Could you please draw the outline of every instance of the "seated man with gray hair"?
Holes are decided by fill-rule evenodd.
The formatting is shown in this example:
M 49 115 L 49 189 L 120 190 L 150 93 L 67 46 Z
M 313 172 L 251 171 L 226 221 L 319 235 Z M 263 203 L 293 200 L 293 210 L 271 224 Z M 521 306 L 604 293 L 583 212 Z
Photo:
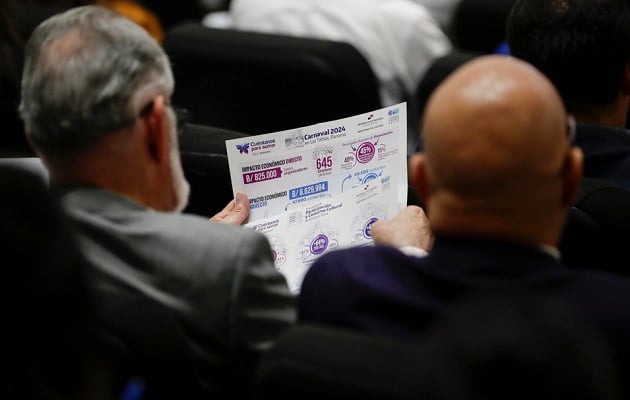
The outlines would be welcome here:
M 169 101 L 175 87 L 168 58 L 158 43 L 143 29 L 128 19 L 102 7 L 86 5 L 49 18 L 34 31 L 26 47 L 20 110 L 29 141 L 48 169 L 51 185 L 59 193 L 62 205 L 78 229 L 80 244 L 88 259 L 93 283 L 105 308 L 108 299 L 141 295 L 159 303 L 174 314 L 186 333 L 188 346 L 197 361 L 200 386 L 217 396 L 238 388 L 230 378 L 248 376 L 259 352 L 269 347 L 280 334 L 295 321 L 295 304 L 284 277 L 275 269 L 269 244 L 262 234 L 223 222 L 241 223 L 249 213 L 248 199 L 242 193 L 211 221 L 179 213 L 186 204 L 189 189 L 180 165 L 176 115 Z

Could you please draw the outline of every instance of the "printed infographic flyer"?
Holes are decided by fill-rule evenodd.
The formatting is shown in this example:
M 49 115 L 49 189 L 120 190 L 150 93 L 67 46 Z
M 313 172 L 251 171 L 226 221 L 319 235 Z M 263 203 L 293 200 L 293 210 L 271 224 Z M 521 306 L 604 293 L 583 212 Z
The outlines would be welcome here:
M 250 200 L 251 211 L 247 225 L 264 233 L 269 237 L 273 247 L 276 242 L 275 257 L 276 265 L 287 277 L 293 290 L 298 292 L 301 279 L 307 268 L 317 257 L 334 248 L 371 244 L 371 236 L 360 242 L 352 240 L 357 237 L 352 227 L 359 215 L 365 215 L 366 221 L 356 222 L 357 226 L 379 218 L 390 218 L 407 205 L 407 132 L 406 102 L 351 117 L 273 133 L 226 141 L 227 152 L 233 191 L 246 193 Z M 303 238 L 300 243 L 277 244 L 280 237 L 288 239 Z M 362 190 L 372 193 L 371 201 L 358 201 Z M 328 210 L 316 218 L 306 218 L 305 215 L 314 215 L 313 207 Z M 319 244 L 311 242 L 320 238 Z

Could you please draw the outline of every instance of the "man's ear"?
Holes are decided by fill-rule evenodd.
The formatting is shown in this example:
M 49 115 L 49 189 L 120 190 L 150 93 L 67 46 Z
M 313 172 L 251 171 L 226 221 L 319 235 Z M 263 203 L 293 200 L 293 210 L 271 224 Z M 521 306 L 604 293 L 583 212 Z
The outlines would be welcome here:
M 573 147 L 569 151 L 566 156 L 564 169 L 563 170 L 563 191 L 562 198 L 563 206 L 570 206 L 575 200 L 578 194 L 580 188 L 583 166 L 583 153 L 581 149 L 577 147 Z
M 422 153 L 415 153 L 410 156 L 408 163 L 408 169 L 409 183 L 416 191 L 422 203 L 426 205 L 429 194 L 429 186 L 427 180 L 425 158 Z
M 141 115 L 146 129 L 145 133 L 147 148 L 149 154 L 152 159 L 159 163 L 169 159 L 170 155 L 171 137 L 169 127 L 165 100 L 164 96 L 160 95 L 154 98 L 152 105 L 146 112 Z

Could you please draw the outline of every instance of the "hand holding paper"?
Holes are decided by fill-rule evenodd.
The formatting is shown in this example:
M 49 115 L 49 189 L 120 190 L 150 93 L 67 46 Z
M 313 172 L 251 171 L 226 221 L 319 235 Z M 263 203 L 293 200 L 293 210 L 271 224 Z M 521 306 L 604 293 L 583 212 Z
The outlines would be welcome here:
M 382 245 L 387 245 L 398 248 L 409 246 L 427 250 L 431 247 L 433 237 L 429 225 L 428 219 L 423 209 L 417 206 L 408 206 L 391 220 L 377 220 L 372 226 L 371 233 L 375 244 Z
M 244 223 L 249 215 L 250 210 L 249 199 L 244 193 L 238 193 L 235 194 L 235 199 L 229 202 L 224 209 L 209 219 L 212 221 L 229 224 L 240 225 Z

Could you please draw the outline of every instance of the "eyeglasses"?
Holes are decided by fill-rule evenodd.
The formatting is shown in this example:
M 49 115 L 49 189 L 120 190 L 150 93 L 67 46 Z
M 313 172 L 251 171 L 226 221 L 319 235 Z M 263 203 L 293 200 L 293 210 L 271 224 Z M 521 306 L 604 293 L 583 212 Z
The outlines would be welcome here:
M 575 143 L 576 131 L 576 124 L 575 119 L 573 115 L 568 115 L 567 118 L 567 137 L 569 141 L 570 145 L 572 145 Z
M 173 111 L 175 115 L 178 136 L 182 136 L 184 131 L 184 126 L 190 121 L 191 117 L 189 110 L 185 108 L 174 105 L 167 101 L 166 105 L 170 107 Z M 153 109 L 155 100 L 151 100 L 148 104 L 143 107 L 139 113 L 140 117 L 144 117 L 150 113 Z

